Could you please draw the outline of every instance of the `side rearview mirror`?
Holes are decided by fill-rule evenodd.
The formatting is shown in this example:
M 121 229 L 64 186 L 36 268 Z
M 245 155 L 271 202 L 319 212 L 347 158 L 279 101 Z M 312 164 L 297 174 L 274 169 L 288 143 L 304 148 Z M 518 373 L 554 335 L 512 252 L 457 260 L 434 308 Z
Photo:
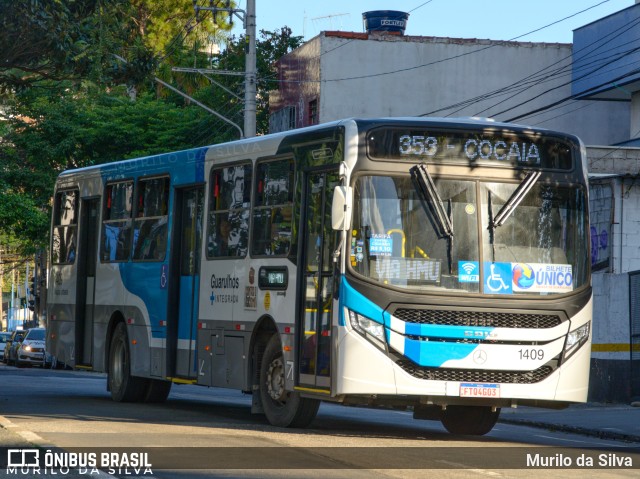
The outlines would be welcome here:
M 352 192 L 352 188 L 348 186 L 336 186 L 334 190 L 332 205 L 332 229 L 341 231 L 350 229 L 351 225 L 352 205 L 353 205 Z

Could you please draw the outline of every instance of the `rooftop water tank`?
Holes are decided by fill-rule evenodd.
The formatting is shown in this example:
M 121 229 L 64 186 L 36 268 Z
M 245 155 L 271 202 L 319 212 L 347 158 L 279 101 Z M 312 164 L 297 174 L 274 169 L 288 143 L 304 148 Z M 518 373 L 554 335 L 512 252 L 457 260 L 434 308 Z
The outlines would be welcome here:
M 409 13 L 399 11 L 387 10 L 380 10 L 376 11 L 363 12 L 364 27 L 367 33 L 371 33 L 390 32 L 402 35 L 404 34 Z

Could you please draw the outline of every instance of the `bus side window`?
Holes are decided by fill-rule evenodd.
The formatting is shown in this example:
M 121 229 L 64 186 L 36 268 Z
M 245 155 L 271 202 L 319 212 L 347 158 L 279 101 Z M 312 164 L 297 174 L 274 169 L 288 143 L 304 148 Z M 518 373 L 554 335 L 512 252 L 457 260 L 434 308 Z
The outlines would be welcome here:
M 128 260 L 131 246 L 133 183 L 132 181 L 122 181 L 124 182 L 112 183 L 107 185 L 104 197 L 104 208 L 101 244 L 101 260 L 104 262 L 119 261 L 124 261 Z
M 284 256 L 288 254 L 291 246 L 292 233 L 293 177 L 293 159 L 273 160 L 263 162 L 258 165 L 254 208 L 253 213 L 252 248 L 252 254 L 259 256 L 268 255 Z
M 138 183 L 136 209 L 136 217 L 134 221 L 133 244 L 133 260 L 151 260 L 160 261 L 164 260 L 166 254 L 169 186 L 169 178 L 140 179 Z
M 207 226 L 207 243 L 206 250 L 207 258 L 245 257 L 248 251 L 249 219 L 250 199 L 252 176 L 252 164 L 245 164 L 213 169 L 211 173 L 209 203 L 209 218 Z

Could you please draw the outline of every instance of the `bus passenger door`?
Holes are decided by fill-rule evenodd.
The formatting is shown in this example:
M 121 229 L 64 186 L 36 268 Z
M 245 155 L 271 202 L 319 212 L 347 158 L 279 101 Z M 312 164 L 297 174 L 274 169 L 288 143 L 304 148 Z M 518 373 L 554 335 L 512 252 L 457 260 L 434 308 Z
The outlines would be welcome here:
M 88 366 L 92 365 L 93 356 L 93 335 L 95 292 L 95 280 L 97 257 L 97 244 L 99 236 L 99 218 L 100 198 L 82 199 L 81 208 L 79 248 L 77 259 L 77 281 L 75 325 L 75 357 L 76 365 L 83 365 Z
M 170 298 L 167 319 L 167 375 L 183 378 L 196 378 L 195 338 L 197 333 L 198 295 L 200 276 L 201 239 L 203 232 L 204 187 L 176 190 L 176 199 L 171 260 L 172 277 L 169 294 Z
M 330 389 L 331 355 L 331 328 L 332 306 L 334 296 L 333 285 L 333 275 L 334 267 L 332 255 L 336 247 L 336 233 L 332 230 L 331 217 L 331 206 L 334 187 L 340 182 L 337 170 L 326 171 L 310 172 L 305 175 L 305 183 L 303 193 L 303 212 L 301 224 L 302 237 L 298 240 L 302 251 L 301 272 L 300 276 L 302 296 L 298 318 L 297 328 L 300 343 L 298 359 L 299 375 L 299 384 L 303 387 Z

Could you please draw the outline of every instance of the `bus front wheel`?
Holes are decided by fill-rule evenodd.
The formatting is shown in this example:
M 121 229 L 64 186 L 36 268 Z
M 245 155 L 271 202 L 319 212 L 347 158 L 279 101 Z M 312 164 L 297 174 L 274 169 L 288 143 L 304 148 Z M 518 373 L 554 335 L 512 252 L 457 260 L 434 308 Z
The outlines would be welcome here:
M 260 394 L 265 414 L 268 420 L 272 425 L 282 427 L 295 427 L 302 428 L 307 426 L 312 422 L 316 415 L 320 404 L 319 400 L 301 397 L 298 392 L 290 392 L 285 390 L 285 369 L 283 361 L 282 345 L 277 335 L 272 335 L 266 347 L 260 369 Z
M 147 380 L 144 378 L 132 376 L 130 369 L 130 354 L 127 331 L 125 323 L 119 323 L 116 328 L 112 337 L 110 349 L 108 378 L 109 388 L 112 397 L 115 401 L 122 402 L 138 402 L 143 400 L 147 389 Z
M 444 427 L 452 434 L 471 435 L 484 435 L 491 431 L 498 419 L 500 412 L 500 407 L 493 411 L 490 406 L 448 406 L 446 409 L 441 411 L 440 419 Z

